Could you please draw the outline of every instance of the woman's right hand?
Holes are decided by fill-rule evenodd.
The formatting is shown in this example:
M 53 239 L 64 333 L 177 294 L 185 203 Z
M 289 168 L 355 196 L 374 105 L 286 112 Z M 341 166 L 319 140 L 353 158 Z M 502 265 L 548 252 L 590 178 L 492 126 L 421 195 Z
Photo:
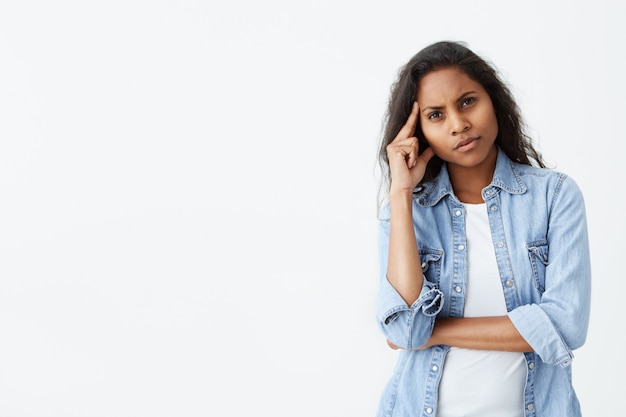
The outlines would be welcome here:
M 409 191 L 411 194 L 419 182 L 423 179 L 427 164 L 434 155 L 434 151 L 430 147 L 425 149 L 421 155 L 418 155 L 419 149 L 418 139 L 413 135 L 416 128 L 419 112 L 418 102 L 414 102 L 412 110 L 405 124 L 391 143 L 386 147 L 390 170 L 391 182 L 390 193 L 397 191 Z

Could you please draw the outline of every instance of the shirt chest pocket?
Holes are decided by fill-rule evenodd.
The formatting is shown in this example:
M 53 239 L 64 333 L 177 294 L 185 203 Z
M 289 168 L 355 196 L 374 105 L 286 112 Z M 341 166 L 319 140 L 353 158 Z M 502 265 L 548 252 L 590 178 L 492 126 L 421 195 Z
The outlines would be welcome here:
M 526 244 L 533 274 L 535 285 L 542 294 L 545 290 L 545 270 L 549 263 L 548 252 L 548 241 L 544 239 L 534 241 Z
M 422 272 L 426 279 L 430 282 L 435 284 L 439 284 L 441 272 L 441 267 L 443 252 L 442 250 L 431 249 L 427 248 L 420 248 L 419 252 L 421 263 Z

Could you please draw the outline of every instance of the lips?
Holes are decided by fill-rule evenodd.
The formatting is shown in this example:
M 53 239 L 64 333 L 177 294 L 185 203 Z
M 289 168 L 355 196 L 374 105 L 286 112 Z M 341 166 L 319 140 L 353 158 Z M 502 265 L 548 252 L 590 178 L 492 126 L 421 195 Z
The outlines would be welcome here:
M 466 146 L 472 143 L 480 138 L 481 137 L 471 137 L 463 139 L 461 141 L 457 142 L 456 147 L 455 145 L 454 150 L 460 150 Z

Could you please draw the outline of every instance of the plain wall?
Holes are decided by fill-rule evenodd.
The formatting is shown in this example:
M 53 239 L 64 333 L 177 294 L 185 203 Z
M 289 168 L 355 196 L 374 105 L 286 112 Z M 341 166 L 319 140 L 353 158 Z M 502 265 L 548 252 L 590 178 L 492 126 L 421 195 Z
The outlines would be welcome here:
M 624 333 L 621 311 L 626 201 L 621 194 L 625 168 L 625 4 L 612 1 L 446 1 L 233 1 L 82 1 L 0 2 L 0 416 L 242 416 L 246 415 L 338 417 L 374 415 L 381 391 L 391 373 L 397 353 L 388 349 L 374 321 L 374 298 L 378 283 L 376 243 L 376 151 L 389 90 L 400 66 L 421 48 L 440 39 L 460 40 L 494 64 L 511 87 L 541 151 L 552 166 L 571 175 L 583 190 L 587 205 L 593 265 L 593 303 L 588 342 L 574 354 L 574 380 L 585 416 L 617 415 L 621 409 L 622 387 L 607 379 L 626 376 L 622 352 Z

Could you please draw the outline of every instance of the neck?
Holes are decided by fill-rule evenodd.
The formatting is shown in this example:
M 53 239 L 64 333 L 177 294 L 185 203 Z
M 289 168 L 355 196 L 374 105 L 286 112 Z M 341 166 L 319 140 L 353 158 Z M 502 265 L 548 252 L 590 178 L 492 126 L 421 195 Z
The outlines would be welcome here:
M 494 144 L 485 160 L 478 165 L 471 167 L 466 167 L 453 164 L 448 164 L 448 170 L 451 183 L 456 196 L 462 202 L 473 204 L 483 203 L 482 193 L 482 189 L 491 183 L 495 169 L 497 156 L 497 149 Z

